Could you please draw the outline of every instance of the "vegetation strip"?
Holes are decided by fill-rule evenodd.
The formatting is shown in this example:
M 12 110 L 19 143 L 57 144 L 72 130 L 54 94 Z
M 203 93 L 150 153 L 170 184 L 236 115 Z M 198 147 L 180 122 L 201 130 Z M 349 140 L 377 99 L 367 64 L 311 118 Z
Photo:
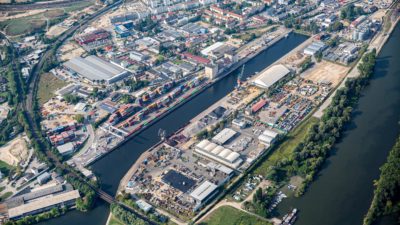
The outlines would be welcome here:
M 394 215 L 399 222 L 400 216 L 400 162 L 400 135 L 394 146 L 390 152 L 386 163 L 380 168 L 381 172 L 379 180 L 374 182 L 375 189 L 374 192 L 374 196 L 370 207 L 364 219 L 364 225 L 369 225 L 376 221 L 380 217 L 390 215 Z
M 297 145 L 292 154 L 288 157 L 284 157 L 273 166 L 270 167 L 267 173 L 267 178 L 276 182 L 283 181 L 289 177 L 299 175 L 304 178 L 302 186 L 297 189 L 296 196 L 304 194 L 305 190 L 308 186 L 315 178 L 325 160 L 329 155 L 329 151 L 341 136 L 346 124 L 351 120 L 351 113 L 361 93 L 361 90 L 368 85 L 370 77 L 372 76 L 376 57 L 376 51 L 375 49 L 370 52 L 365 54 L 358 68 L 360 76 L 355 78 L 351 78 L 346 81 L 345 87 L 338 90 L 332 100 L 331 104 L 326 110 L 320 121 L 309 129 L 304 141 Z

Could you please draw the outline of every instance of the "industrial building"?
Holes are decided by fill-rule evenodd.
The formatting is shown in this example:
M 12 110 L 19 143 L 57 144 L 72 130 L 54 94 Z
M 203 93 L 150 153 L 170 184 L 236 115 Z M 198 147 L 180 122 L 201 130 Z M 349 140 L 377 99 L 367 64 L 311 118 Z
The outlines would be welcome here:
M 196 211 L 197 210 L 207 202 L 213 198 L 218 192 L 217 187 L 218 189 L 218 186 L 206 180 L 192 192 L 191 192 L 190 196 L 196 201 L 197 205 L 194 210 Z
M 267 146 L 270 146 L 275 141 L 277 136 L 278 136 L 278 133 L 272 130 L 266 129 L 258 138 L 261 143 Z
M 260 74 L 253 82 L 253 84 L 261 88 L 262 88 L 266 89 L 270 87 L 278 81 L 290 73 L 290 70 L 284 66 L 280 64 L 271 67 Z
M 63 156 L 72 154 L 74 152 L 75 148 L 74 144 L 71 142 L 67 142 L 69 143 L 66 143 L 62 145 L 57 146 L 57 149 L 59 153 Z
M 225 128 L 216 135 L 212 138 L 212 141 L 218 144 L 222 145 L 224 144 L 231 139 L 237 134 L 237 132 L 229 128 Z
M 73 190 L 72 185 L 66 184 L 68 185 L 54 185 L 43 188 L 39 190 L 28 190 L 28 193 L 18 195 L 7 200 L 6 203 L 8 209 L 9 219 L 17 219 L 24 216 L 37 214 L 51 209 L 58 206 L 70 206 L 74 204 L 76 199 L 80 197 L 78 190 Z
M 152 205 L 151 205 L 143 200 L 140 199 L 136 201 L 137 206 L 146 213 L 147 213 L 152 209 Z
M 171 169 L 163 176 L 161 180 L 165 183 L 182 192 L 185 193 L 193 187 L 196 183 L 196 181 L 176 171 Z
M 240 154 L 224 147 L 220 145 L 216 144 L 205 139 L 198 143 L 195 148 L 195 152 L 201 155 L 220 163 L 231 168 L 236 169 L 238 168 L 243 161 L 240 157 Z
M 37 181 L 40 185 L 44 184 L 51 179 L 51 175 L 47 172 L 44 172 L 44 173 L 40 175 L 37 177 Z
M 141 62 L 149 58 L 149 56 L 144 54 L 140 52 L 135 51 L 131 51 L 129 55 L 130 59 L 140 62 Z
M 121 80 L 125 78 L 131 74 L 122 68 L 118 66 L 104 60 L 96 56 L 89 56 L 85 58 L 77 57 L 73 58 L 64 64 L 64 68 L 65 67 L 74 74 L 88 81 L 93 84 L 104 83 L 111 84 Z
M 50 195 L 40 199 L 36 201 L 29 202 L 25 204 L 12 208 L 8 210 L 9 218 L 12 219 L 17 219 L 25 216 L 37 214 L 51 209 L 55 207 L 62 206 L 70 206 L 75 204 L 75 200 L 80 197 L 78 190 L 71 190 L 73 191 L 66 192 L 56 195 Z
M 312 43 L 304 49 L 303 53 L 306 55 L 311 55 L 311 56 L 319 52 L 324 50 L 326 47 L 326 46 L 323 42 L 319 41 L 318 42 L 314 42 Z

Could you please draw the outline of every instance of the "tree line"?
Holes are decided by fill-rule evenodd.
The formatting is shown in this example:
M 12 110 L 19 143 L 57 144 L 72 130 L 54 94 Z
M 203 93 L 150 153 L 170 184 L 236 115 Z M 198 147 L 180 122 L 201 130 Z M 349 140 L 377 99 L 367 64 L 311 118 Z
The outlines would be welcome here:
M 76 202 L 76 208 L 79 210 L 84 212 L 90 210 L 94 205 L 97 196 L 95 192 L 89 185 L 85 183 L 80 181 L 79 179 L 74 177 L 75 176 L 66 175 L 66 179 L 73 187 L 79 191 L 82 196 L 82 197 L 77 199 Z
M 396 215 L 399 222 L 400 220 L 400 136 L 391 150 L 387 159 L 387 161 L 380 169 L 381 172 L 379 180 L 374 182 L 375 189 L 374 192 L 374 196 L 370 207 L 364 219 L 364 225 L 369 225 L 376 221 L 378 217 L 389 215 Z
M 270 212 L 271 205 L 272 205 L 276 195 L 278 188 L 274 186 L 269 186 L 266 190 L 262 190 L 262 188 L 258 188 L 253 196 L 253 198 L 251 202 L 248 201 L 244 203 L 244 205 L 245 209 L 250 211 L 256 213 L 256 214 L 266 218 L 271 216 L 271 210 Z
M 51 218 L 55 218 L 65 214 L 67 210 L 67 208 L 65 207 L 54 207 L 49 211 L 41 213 L 36 215 L 32 215 L 26 216 L 18 220 L 14 221 L 10 220 L 4 223 L 4 225 L 27 225 L 34 224 L 51 219 Z
M 136 215 L 121 207 L 120 205 L 113 203 L 110 208 L 113 215 L 120 220 L 125 224 L 134 225 L 149 225 L 149 223 L 140 218 L 139 219 Z
M 325 160 L 329 155 L 329 151 L 341 136 L 346 124 L 351 120 L 351 115 L 354 105 L 357 101 L 363 88 L 367 86 L 375 65 L 376 52 L 375 49 L 370 52 L 365 54 L 358 68 L 360 75 L 355 78 L 351 78 L 346 81 L 344 88 L 338 89 L 329 107 L 325 110 L 324 114 L 319 122 L 311 127 L 307 132 L 306 138 L 295 148 L 291 156 L 280 160 L 267 172 L 267 178 L 277 182 L 287 179 L 287 177 L 298 175 L 304 178 L 302 186 L 298 188 L 296 195 L 302 195 L 307 187 L 315 178 L 318 172 L 321 168 Z

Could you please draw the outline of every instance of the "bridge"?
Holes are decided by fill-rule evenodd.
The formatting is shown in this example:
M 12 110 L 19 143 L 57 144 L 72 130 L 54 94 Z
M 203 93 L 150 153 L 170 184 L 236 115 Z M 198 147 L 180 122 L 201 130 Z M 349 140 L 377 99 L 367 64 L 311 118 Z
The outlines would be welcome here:
M 98 196 L 101 199 L 110 204 L 117 204 L 119 205 L 126 210 L 129 211 L 134 214 L 139 218 L 147 222 L 148 224 L 152 225 L 156 225 L 158 224 L 148 219 L 145 215 L 140 213 L 136 210 L 130 206 L 125 204 L 122 202 L 118 201 L 113 197 L 101 189 L 92 185 L 91 183 L 84 181 L 84 182 L 92 188 Z

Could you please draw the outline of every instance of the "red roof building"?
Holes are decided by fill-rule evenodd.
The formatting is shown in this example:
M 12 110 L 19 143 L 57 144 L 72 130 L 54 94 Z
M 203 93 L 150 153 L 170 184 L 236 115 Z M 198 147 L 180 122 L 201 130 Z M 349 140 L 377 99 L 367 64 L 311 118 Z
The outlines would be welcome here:
M 264 99 L 262 99 L 259 101 L 251 107 L 252 112 L 254 113 L 258 111 L 263 107 L 266 105 L 267 101 Z

